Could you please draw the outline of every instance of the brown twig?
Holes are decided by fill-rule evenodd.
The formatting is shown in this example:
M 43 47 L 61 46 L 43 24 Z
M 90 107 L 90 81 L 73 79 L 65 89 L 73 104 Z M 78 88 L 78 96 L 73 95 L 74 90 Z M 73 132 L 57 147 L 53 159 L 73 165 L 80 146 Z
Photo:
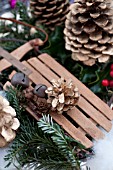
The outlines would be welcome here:
M 12 18 L 8 18 L 0 17 L 1 20 L 7 20 L 18 24 L 23 25 L 27 27 L 34 28 L 39 31 L 41 31 L 44 35 L 45 33 L 45 37 L 46 36 L 44 41 L 42 42 L 45 43 L 48 39 L 48 34 L 46 33 L 47 32 L 42 29 L 27 23 L 21 22 L 23 21 L 19 21 L 17 20 Z

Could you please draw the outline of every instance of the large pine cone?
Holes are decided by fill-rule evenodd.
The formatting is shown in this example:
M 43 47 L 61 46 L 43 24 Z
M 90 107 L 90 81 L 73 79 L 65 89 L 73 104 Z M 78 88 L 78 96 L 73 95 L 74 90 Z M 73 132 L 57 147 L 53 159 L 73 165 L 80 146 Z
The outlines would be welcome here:
M 55 111 L 59 114 L 61 114 L 64 112 L 62 111 L 67 111 L 71 109 L 73 107 L 78 103 L 79 95 L 78 88 L 74 85 L 73 84 L 71 80 L 65 81 L 62 77 L 61 79 L 55 80 L 53 80 L 51 81 L 53 86 L 49 87 L 45 92 L 48 94 L 48 98 L 47 102 L 51 104 L 52 108 L 52 109 L 50 110 Z
M 30 4 L 33 16 L 36 18 L 38 23 L 42 23 L 49 27 L 49 28 L 53 30 L 56 27 L 54 26 L 60 25 L 64 22 L 66 18 L 66 14 L 68 13 L 69 1 L 67 0 L 30 0 Z
M 110 57 L 112 57 L 113 53 L 113 10 L 111 6 L 111 4 L 112 0 L 75 0 L 75 4 L 74 2 L 70 7 L 70 11 L 67 16 L 66 22 L 65 23 L 65 27 L 66 27 L 64 31 L 66 43 L 66 49 L 71 50 L 72 52 L 72 58 L 77 61 L 81 61 L 85 64 L 91 66 L 97 61 L 101 63 L 103 62 L 107 62 Z

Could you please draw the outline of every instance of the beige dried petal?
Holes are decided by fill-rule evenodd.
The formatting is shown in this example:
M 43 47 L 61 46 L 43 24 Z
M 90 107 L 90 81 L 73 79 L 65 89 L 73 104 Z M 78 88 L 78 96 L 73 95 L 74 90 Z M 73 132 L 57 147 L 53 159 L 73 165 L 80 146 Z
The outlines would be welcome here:
M 93 5 L 93 3 L 91 2 L 86 2 L 86 4 L 88 7 Z
M 78 18 L 78 22 L 79 21 L 82 23 L 84 23 L 88 21 L 88 17 L 83 16 L 79 16 Z
M 92 59 L 92 58 L 86 61 L 83 61 L 84 64 L 90 66 L 94 65 L 96 61 L 94 60 L 96 59 Z
M 86 55 L 91 53 L 91 51 L 85 48 L 79 48 L 79 50 L 82 54 Z
M 82 44 L 84 44 L 88 42 L 89 38 L 87 34 L 82 34 L 77 37 L 77 41 L 81 43 Z
M 106 35 L 102 37 L 103 38 L 98 41 L 100 44 L 104 44 L 108 42 L 110 39 L 111 38 L 107 35 Z
M 58 99 L 54 98 L 52 102 L 52 107 L 55 108 L 56 107 L 58 103 Z
M 64 103 L 65 100 L 64 93 L 63 93 L 59 95 L 59 103 Z
M 74 92 L 78 92 L 79 91 L 78 87 L 75 87 L 74 90 Z
M 95 22 L 97 25 L 101 27 L 105 27 L 108 23 L 109 22 L 107 18 L 107 17 L 100 16 L 99 18 L 95 20 Z
M 74 54 L 79 61 L 87 61 L 89 59 L 88 55 L 85 55 L 81 53 L 74 53 Z
M 13 123 L 11 127 L 10 128 L 14 130 L 17 130 L 19 128 L 20 124 L 19 120 L 16 118 L 14 118 L 13 121 Z
M 70 97 L 66 97 L 65 102 L 66 105 L 69 105 L 70 103 Z
M 54 79 L 50 82 L 52 83 L 54 87 L 59 87 L 60 86 L 58 82 Z
M 94 12 L 96 13 L 90 13 L 90 16 L 95 19 L 96 18 L 100 16 L 100 13 L 98 12 Z
M 100 52 L 106 49 L 108 47 L 104 46 L 99 46 L 94 49 L 94 50 L 98 52 Z
M 1 96 L 0 97 L 0 110 L 1 110 L 5 107 L 9 106 L 9 102 L 4 98 Z
M 95 49 L 98 45 L 95 43 L 87 43 L 89 44 L 84 44 L 84 47 L 90 49 L 90 50 Z
M 4 116 L 5 124 L 9 124 L 12 120 L 13 119 L 11 115 L 9 114 L 4 114 Z
M 112 55 L 113 55 L 113 47 L 110 47 L 105 50 L 101 52 L 103 53 L 101 54 Z
M 3 125 L 1 135 L 4 137 L 7 142 L 10 142 L 15 138 L 16 134 L 13 130 L 9 128 L 10 129 L 5 129 L 5 127 Z
M 85 25 L 83 28 L 84 31 L 89 34 L 95 31 L 96 29 L 96 25 L 90 22 L 86 24 Z
M 78 59 L 76 54 L 78 54 L 73 52 L 71 56 L 72 59 L 76 61 L 80 60 Z
M 110 57 L 109 55 L 102 55 L 102 56 L 98 58 L 98 60 L 100 63 L 104 63 L 108 61 Z
M 65 105 L 60 103 L 57 107 L 58 112 L 59 111 L 62 111 L 64 106 Z
M 79 92 L 76 92 L 74 96 L 76 97 L 74 98 L 78 98 L 79 96 Z
M 0 135 L 0 148 L 5 147 L 7 144 L 6 140 Z
M 98 40 L 102 39 L 102 32 L 101 31 L 97 32 L 98 31 L 95 32 L 90 34 L 89 38 L 94 41 L 98 41 Z
M 69 110 L 70 109 L 69 106 L 65 105 L 63 109 L 64 112 L 65 110 L 65 112 Z
M 16 117 L 16 114 L 15 109 L 14 109 L 10 106 L 6 106 L 8 107 L 3 108 L 3 111 L 10 114 L 10 115 L 14 117 L 15 115 Z

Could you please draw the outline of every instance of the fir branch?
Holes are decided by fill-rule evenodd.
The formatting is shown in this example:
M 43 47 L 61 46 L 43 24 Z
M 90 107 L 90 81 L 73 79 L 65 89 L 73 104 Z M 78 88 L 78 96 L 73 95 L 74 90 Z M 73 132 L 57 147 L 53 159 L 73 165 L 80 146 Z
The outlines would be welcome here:
M 38 122 L 38 126 L 42 129 L 43 132 L 44 130 L 44 133 L 51 134 L 51 137 L 53 141 L 58 147 L 60 151 L 65 157 L 70 164 L 71 162 L 71 166 L 74 167 L 78 168 L 78 170 L 80 165 L 78 159 L 74 151 L 75 149 L 70 146 L 68 141 L 69 140 L 69 137 L 72 141 L 71 136 L 70 138 L 69 136 L 67 141 L 67 139 L 66 136 L 63 131 L 58 124 L 53 123 L 52 118 L 51 119 L 49 115 L 47 116 L 43 116 L 43 118 Z M 75 143 L 76 141 L 78 145 L 78 143 L 76 140 Z M 81 143 L 80 146 L 82 146 Z
M 6 91 L 6 96 L 9 102 L 11 103 L 12 107 L 14 107 L 18 116 L 20 117 L 22 112 L 23 112 L 23 109 L 25 109 L 21 106 L 20 101 L 21 103 L 26 101 L 25 100 L 25 99 L 21 92 L 21 87 L 18 87 L 14 88 L 11 86 L 7 87 L 8 89 L 7 93 Z

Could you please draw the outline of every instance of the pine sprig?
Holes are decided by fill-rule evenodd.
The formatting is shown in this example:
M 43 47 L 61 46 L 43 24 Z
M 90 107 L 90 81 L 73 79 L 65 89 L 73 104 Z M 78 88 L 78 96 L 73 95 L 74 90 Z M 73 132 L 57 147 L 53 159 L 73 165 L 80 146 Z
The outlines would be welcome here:
M 21 91 L 21 87 L 18 87 L 14 88 L 11 86 L 10 86 L 6 88 L 8 88 L 8 91 L 6 93 L 7 98 L 10 103 L 11 103 L 12 107 L 14 107 L 18 116 L 20 116 L 24 109 L 25 108 L 20 105 L 26 101 L 25 100 L 24 96 L 23 96 Z M 21 104 L 20 103 L 21 101 Z
M 70 141 L 73 140 L 71 137 L 68 137 L 68 141 L 66 137 L 66 136 L 63 131 L 58 124 L 53 123 L 52 118 L 51 119 L 49 115 L 47 116 L 43 116 L 43 118 L 38 122 L 38 126 L 41 128 L 44 133 L 50 134 L 53 141 L 58 147 L 60 151 L 65 157 L 70 164 L 71 162 L 71 166 L 74 167 L 79 167 L 79 165 L 80 165 L 77 157 L 74 151 L 75 149 L 70 146 L 69 140 L 70 138 Z M 85 148 L 81 145 L 83 144 L 79 144 L 80 147 L 83 148 Z M 78 145 L 78 143 L 76 140 L 75 143 L 76 141 Z

